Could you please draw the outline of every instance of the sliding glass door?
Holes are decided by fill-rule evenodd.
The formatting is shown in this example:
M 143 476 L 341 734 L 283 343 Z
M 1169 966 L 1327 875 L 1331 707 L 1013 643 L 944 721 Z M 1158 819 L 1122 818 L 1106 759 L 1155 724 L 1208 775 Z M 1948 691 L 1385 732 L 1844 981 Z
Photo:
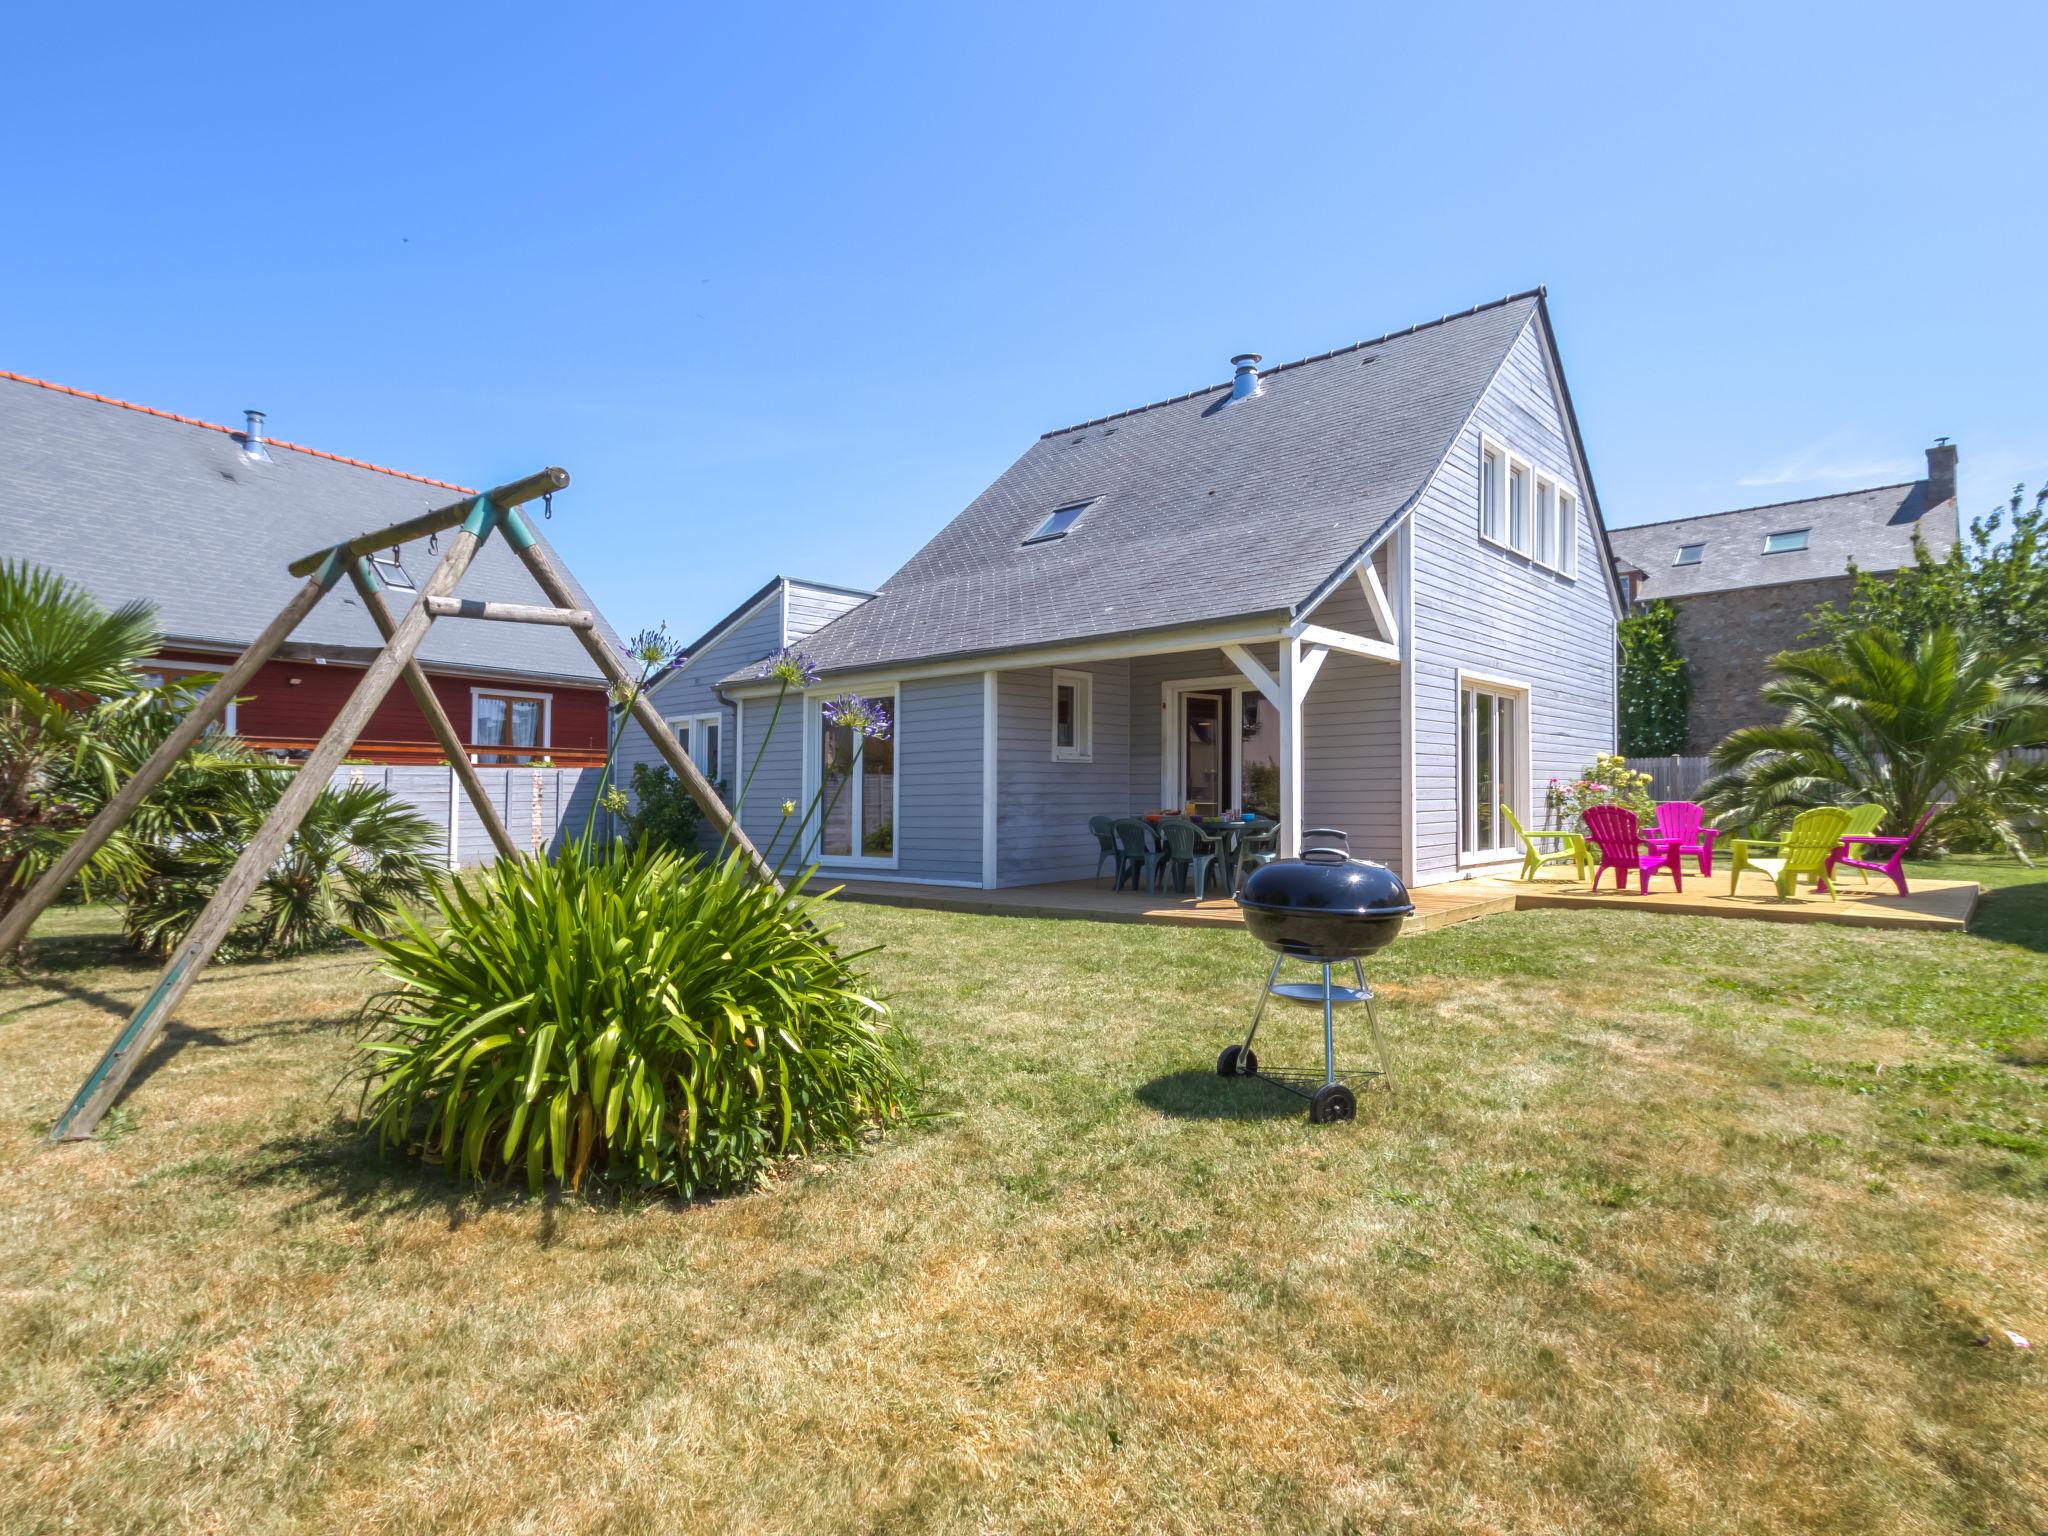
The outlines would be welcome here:
M 1513 849 L 1512 833 L 1500 809 L 1502 802 L 1526 815 L 1522 783 L 1524 752 L 1522 696 L 1477 684 L 1464 684 L 1459 692 L 1459 752 L 1460 854 L 1472 858 Z

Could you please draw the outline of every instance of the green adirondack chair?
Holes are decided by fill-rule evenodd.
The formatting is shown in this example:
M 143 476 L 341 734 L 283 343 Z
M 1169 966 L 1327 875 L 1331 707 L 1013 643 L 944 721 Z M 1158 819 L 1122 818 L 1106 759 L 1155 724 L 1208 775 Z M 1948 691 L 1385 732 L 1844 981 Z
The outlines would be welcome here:
M 1885 818 L 1885 807 L 1876 803 L 1864 803 L 1850 808 L 1850 821 L 1844 832 L 1844 852 L 1854 852 L 1846 846 L 1860 837 L 1875 834 Z M 1860 868 L 1857 871 L 1863 883 L 1868 884 L 1869 872 Z
M 1754 869 L 1773 880 L 1780 900 L 1789 900 L 1803 875 L 1818 889 L 1824 888 L 1832 901 L 1836 898 L 1832 883 L 1825 880 L 1827 858 L 1837 850 L 1851 813 L 1837 807 L 1807 809 L 1796 817 L 1786 837 L 1774 839 L 1733 839 L 1730 894 L 1735 895 L 1744 868 Z
M 1518 880 L 1532 881 L 1540 869 L 1548 864 L 1572 861 L 1577 879 L 1585 880 L 1588 857 L 1582 833 L 1550 829 L 1526 831 L 1509 806 L 1502 802 L 1499 809 L 1524 847 L 1524 861 Z M 1538 847 L 1539 842 L 1547 840 L 1560 841 L 1562 846 L 1546 852 Z

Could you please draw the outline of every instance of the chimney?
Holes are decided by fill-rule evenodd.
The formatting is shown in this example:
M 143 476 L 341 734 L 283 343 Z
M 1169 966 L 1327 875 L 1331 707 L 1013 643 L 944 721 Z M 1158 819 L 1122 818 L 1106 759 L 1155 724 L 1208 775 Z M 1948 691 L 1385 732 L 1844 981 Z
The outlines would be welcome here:
M 1945 437 L 1939 437 L 1935 444 L 1926 450 L 1927 466 L 1927 504 L 1931 507 L 1955 498 L 1957 494 L 1958 448 Z
M 1235 371 L 1231 398 L 1233 402 L 1258 394 L 1260 387 L 1258 365 L 1262 359 L 1261 354 L 1246 353 L 1235 356 L 1230 360 Z
M 265 448 L 263 428 L 265 420 L 265 412 L 248 408 L 245 412 L 246 424 L 242 451 L 251 459 L 269 463 L 269 456 Z

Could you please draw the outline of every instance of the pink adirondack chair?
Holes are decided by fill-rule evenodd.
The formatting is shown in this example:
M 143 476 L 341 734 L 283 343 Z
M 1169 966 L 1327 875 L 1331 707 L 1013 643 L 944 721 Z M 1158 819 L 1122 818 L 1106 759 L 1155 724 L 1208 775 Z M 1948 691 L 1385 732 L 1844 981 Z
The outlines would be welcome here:
M 1908 834 L 1901 836 L 1879 836 L 1860 834 L 1843 838 L 1840 846 L 1827 860 L 1827 873 L 1831 877 L 1838 864 L 1888 875 L 1902 896 L 1909 894 L 1902 866 L 1905 855 L 1941 807 L 1930 807 Z M 1873 858 L 1863 859 L 1848 857 L 1851 847 L 1860 848 L 1872 854 Z
M 1637 813 L 1620 806 L 1605 805 L 1588 808 L 1584 814 L 1588 840 L 1599 849 L 1599 867 L 1595 870 L 1592 888 L 1597 891 L 1601 874 L 1611 867 L 1617 872 L 1617 888 L 1625 891 L 1628 872 L 1632 870 L 1638 874 L 1641 894 L 1647 894 L 1651 872 L 1661 869 L 1670 872 L 1676 890 L 1682 891 L 1682 869 L 1678 845 L 1660 842 L 1647 853 Z
M 1705 825 L 1703 807 L 1691 802 L 1663 802 L 1656 807 L 1656 830 L 1659 837 L 1680 838 L 1679 853 L 1696 855 L 1699 874 L 1704 878 L 1712 875 L 1713 840 L 1719 835 L 1720 829 Z

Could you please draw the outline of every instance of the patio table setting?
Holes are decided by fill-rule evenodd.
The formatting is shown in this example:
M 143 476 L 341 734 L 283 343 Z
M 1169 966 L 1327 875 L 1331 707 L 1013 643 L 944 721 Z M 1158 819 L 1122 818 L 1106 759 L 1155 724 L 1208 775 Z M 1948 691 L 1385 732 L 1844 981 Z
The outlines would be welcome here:
M 1183 811 L 1153 810 L 1121 817 L 1097 816 L 1089 821 L 1102 846 L 1102 863 L 1114 859 L 1117 890 L 1128 880 L 1135 888 L 1142 880 L 1147 891 L 1156 890 L 1161 877 L 1170 870 L 1184 890 L 1193 878 L 1197 899 L 1207 896 L 1208 878 L 1213 869 L 1225 898 L 1235 892 L 1248 855 L 1253 862 L 1264 862 L 1278 833 L 1277 821 L 1231 808 L 1220 814 L 1187 814 Z M 1142 855 L 1131 835 L 1141 828 L 1144 841 Z

